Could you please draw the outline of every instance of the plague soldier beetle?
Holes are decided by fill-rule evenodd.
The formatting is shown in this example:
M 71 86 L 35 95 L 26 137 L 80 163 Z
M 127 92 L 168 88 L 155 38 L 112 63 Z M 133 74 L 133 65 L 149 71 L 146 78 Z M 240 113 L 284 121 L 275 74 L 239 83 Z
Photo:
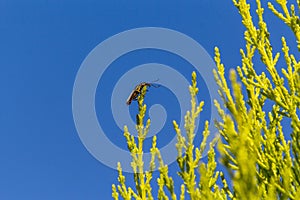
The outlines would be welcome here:
M 136 86 L 129 96 L 126 102 L 127 105 L 130 105 L 132 101 L 138 100 L 137 99 L 138 97 L 142 91 L 143 88 L 146 87 L 154 86 L 155 87 L 160 87 L 158 86 L 160 85 L 156 86 L 152 83 L 144 82 L 142 82 Z

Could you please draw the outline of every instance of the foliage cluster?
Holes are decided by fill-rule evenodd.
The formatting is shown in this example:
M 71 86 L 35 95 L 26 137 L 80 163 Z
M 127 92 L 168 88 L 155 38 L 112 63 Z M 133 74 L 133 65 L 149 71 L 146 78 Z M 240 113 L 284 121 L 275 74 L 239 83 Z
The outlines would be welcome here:
M 242 61 L 241 65 L 236 70 L 230 70 L 229 81 L 225 78 L 225 68 L 221 61 L 219 49 L 215 47 L 215 61 L 218 68 L 214 72 L 222 102 L 214 101 L 222 120 L 215 122 L 221 136 L 217 146 L 220 153 L 220 161 L 226 168 L 230 176 L 230 180 L 225 179 L 223 172 L 217 171 L 216 151 L 211 142 L 207 163 L 203 163 L 200 159 L 207 144 L 206 140 L 209 134 L 207 121 L 203 133 L 203 139 L 199 147 L 194 147 L 195 129 L 195 121 L 204 106 L 203 102 L 196 104 L 195 98 L 198 92 L 195 73 L 192 74 L 192 83 L 189 89 L 191 96 L 191 110 L 186 113 L 185 120 L 186 138 L 182 135 L 177 123 L 173 122 L 177 137 L 177 143 L 176 147 L 178 152 L 177 162 L 179 167 L 178 175 L 183 179 L 179 196 L 173 180 L 168 171 L 168 166 L 164 164 L 163 159 L 156 145 L 156 136 L 153 137 L 151 152 L 152 157 L 149 171 L 144 171 L 143 152 L 143 143 L 149 130 L 150 120 L 144 125 L 144 118 L 147 106 L 143 103 L 146 87 L 138 98 L 139 111 L 136 128 L 139 136 L 135 139 L 125 126 L 124 133 L 132 159 L 131 165 L 134 171 L 135 189 L 126 186 L 125 177 L 122 173 L 121 164 L 118 165 L 119 173 L 119 186 L 112 185 L 112 195 L 114 199 L 136 199 L 140 200 L 149 199 L 183 199 L 187 196 L 192 199 L 300 199 L 300 123 L 299 119 L 300 99 L 300 62 L 290 53 L 286 40 L 282 36 L 282 52 L 274 54 L 267 25 L 263 17 L 263 10 L 260 0 L 256 0 L 258 21 L 256 27 L 250 12 L 250 6 L 246 0 L 234 0 L 233 2 L 242 17 L 242 22 L 246 30 L 244 34 L 245 42 L 245 49 L 240 50 Z M 272 3 L 268 3 L 269 9 L 288 26 L 290 27 L 295 36 L 298 48 L 300 52 L 300 20 L 296 10 L 300 11 L 300 2 L 297 0 L 297 9 L 293 4 L 288 8 L 287 0 L 275 0 L 283 12 L 278 11 Z M 159 162 L 158 194 L 154 196 L 151 186 L 156 157 Z M 260 56 L 262 62 L 266 67 L 266 72 L 258 74 L 254 68 L 253 59 L 255 54 Z M 286 66 L 278 73 L 278 60 L 282 53 Z M 289 121 L 290 133 L 286 133 L 282 123 L 283 119 Z M 272 105 L 268 113 L 266 106 L 267 102 Z M 291 134 L 291 139 L 284 138 L 287 134 Z M 237 75 L 241 79 L 241 84 L 237 80 Z M 218 185 L 216 180 L 220 180 L 222 184 Z M 229 180 L 232 187 L 228 186 Z

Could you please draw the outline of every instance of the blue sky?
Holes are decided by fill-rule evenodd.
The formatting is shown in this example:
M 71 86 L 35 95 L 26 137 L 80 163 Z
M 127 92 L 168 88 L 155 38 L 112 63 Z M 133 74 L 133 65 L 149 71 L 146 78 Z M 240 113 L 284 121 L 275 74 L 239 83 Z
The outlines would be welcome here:
M 14 0 L 0 0 L 0 76 L 1 94 L 0 130 L 1 134 L 0 145 L 0 198 L 5 200 L 26 199 L 70 199 L 74 200 L 89 199 L 111 199 L 111 183 L 117 183 L 117 171 L 103 164 L 93 157 L 81 142 L 74 124 L 72 109 L 72 93 L 76 75 L 83 61 L 96 46 L 111 36 L 127 30 L 144 27 L 159 27 L 171 29 L 182 33 L 194 39 L 213 57 L 214 46 L 220 47 L 222 59 L 227 69 L 234 68 L 240 64 L 239 48 L 243 48 L 243 28 L 239 14 L 231 1 L 192 0 L 187 2 L 164 0 L 166 1 L 96 1 L 88 0 L 84 1 L 30 0 L 26 1 Z M 97 116 L 104 128 L 107 136 L 113 143 L 121 148 L 126 149 L 126 144 L 121 131 L 113 121 L 111 111 L 108 109 L 113 86 L 122 74 L 139 64 L 157 62 L 174 67 L 189 80 L 193 67 L 175 56 L 159 51 L 145 50 L 126 55 L 115 61 L 102 77 L 95 96 Z M 169 123 L 173 118 L 178 119 L 178 103 L 171 92 L 165 87 L 155 88 L 151 87 L 147 103 L 165 103 L 168 116 L 166 123 L 167 128 L 162 130 L 170 135 L 159 133 L 160 145 L 164 146 L 175 135 Z M 288 44 L 293 44 L 294 38 L 290 30 L 266 9 L 266 16 L 275 50 L 281 50 L 280 39 L 282 35 L 286 35 Z M 200 92 L 199 99 L 209 100 L 207 87 L 199 76 Z M 130 108 L 130 114 L 134 118 L 136 110 L 133 104 Z M 176 164 L 169 166 L 175 175 Z M 264 70 L 262 65 L 258 64 L 256 68 L 260 71 Z M 132 174 L 126 174 L 130 182 Z M 135 83 L 128 83 L 130 88 Z M 255 59 L 259 63 L 259 56 Z M 209 111 L 211 105 L 207 103 Z M 200 128 L 204 120 L 200 122 Z

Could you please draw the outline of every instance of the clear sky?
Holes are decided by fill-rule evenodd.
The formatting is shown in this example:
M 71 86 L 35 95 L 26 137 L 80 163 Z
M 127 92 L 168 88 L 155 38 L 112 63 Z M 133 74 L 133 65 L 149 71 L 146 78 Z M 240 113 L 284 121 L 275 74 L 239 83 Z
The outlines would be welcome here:
M 58 200 L 111 199 L 111 183 L 117 183 L 117 171 L 96 159 L 87 149 L 80 139 L 73 119 L 72 102 L 73 85 L 80 67 L 91 51 L 108 38 L 124 31 L 144 27 L 158 27 L 170 29 L 186 35 L 196 41 L 213 57 L 214 46 L 220 47 L 222 59 L 227 69 L 241 65 L 239 49 L 243 47 L 243 27 L 237 10 L 230 1 L 193 0 L 189 1 L 132 1 L 60 0 L 0 0 L 0 77 L 1 99 L 0 124 L 0 199 L 7 200 L 30 199 Z M 121 130 L 114 121 L 110 102 L 115 84 L 121 79 L 122 75 L 138 65 L 150 63 L 161 63 L 177 70 L 190 82 L 190 73 L 194 70 L 192 65 L 174 54 L 159 50 L 143 49 L 118 57 L 107 69 L 99 81 L 95 96 L 95 109 L 98 121 L 110 142 L 126 151 L 126 144 Z M 172 119 L 180 120 L 179 102 L 171 91 L 163 85 L 160 88 L 151 87 L 146 97 L 146 103 L 164 105 L 167 116 L 165 126 L 157 135 L 160 147 L 166 146 L 175 135 L 171 123 Z M 280 39 L 282 35 L 286 35 L 288 44 L 294 44 L 294 37 L 289 29 L 266 9 L 266 16 L 275 50 L 281 50 Z M 117 103 L 123 102 L 121 107 L 127 109 L 134 120 L 136 111 L 136 101 L 126 108 L 125 101 L 136 81 L 154 81 L 158 78 L 157 84 L 163 83 L 167 79 L 159 76 L 152 79 L 123 82 L 123 93 L 117 93 L 113 96 Z M 198 72 L 200 91 L 199 98 L 206 101 L 205 115 L 200 121 L 200 131 L 205 118 L 209 119 L 211 106 L 207 86 Z M 106 55 L 111 55 L 116 51 L 108 45 L 105 49 Z M 173 163 L 170 167 L 173 174 L 177 168 Z M 260 64 L 256 66 L 259 71 L 264 70 Z M 113 158 L 108 149 L 104 152 Z M 131 174 L 127 173 L 130 185 Z M 104 146 L 101 142 L 93 145 Z M 102 60 L 101 54 L 97 59 Z M 260 57 L 256 57 L 257 63 Z

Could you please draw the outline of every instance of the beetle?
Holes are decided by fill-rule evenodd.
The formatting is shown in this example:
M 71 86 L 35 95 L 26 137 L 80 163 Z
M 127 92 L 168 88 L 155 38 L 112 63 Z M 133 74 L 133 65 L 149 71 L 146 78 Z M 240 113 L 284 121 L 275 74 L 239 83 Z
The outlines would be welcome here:
M 143 82 L 142 82 L 136 86 L 129 96 L 126 102 L 127 105 L 130 105 L 132 101 L 138 100 L 137 99 L 138 97 L 142 91 L 143 88 L 146 87 L 154 86 L 155 87 L 153 83 Z M 159 87 L 158 85 L 157 87 Z

